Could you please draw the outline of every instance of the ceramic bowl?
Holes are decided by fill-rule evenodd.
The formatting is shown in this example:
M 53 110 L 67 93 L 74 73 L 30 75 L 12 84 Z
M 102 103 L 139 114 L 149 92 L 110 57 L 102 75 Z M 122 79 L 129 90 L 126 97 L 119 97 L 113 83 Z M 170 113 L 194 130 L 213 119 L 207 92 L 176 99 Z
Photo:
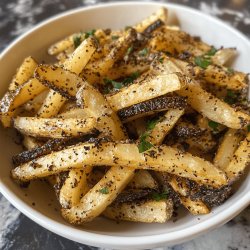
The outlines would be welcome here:
M 1 164 L 0 179 L 0 191 L 13 205 L 32 220 L 51 231 L 69 239 L 82 243 L 94 246 L 125 249 L 138 248 L 149 248 L 175 244 L 190 240 L 197 236 L 222 225 L 234 217 L 250 203 L 250 176 L 246 177 L 241 183 L 234 194 L 222 205 L 213 209 L 210 214 L 196 217 L 184 212 L 180 212 L 176 222 L 170 221 L 164 224 L 148 224 L 124 222 L 118 224 L 113 221 L 103 218 L 98 218 L 92 222 L 81 227 L 72 226 L 63 220 L 60 214 L 54 193 L 45 183 L 38 181 L 32 182 L 28 189 L 21 188 L 10 179 L 11 156 L 22 149 L 13 142 L 13 132 L 0 128 L 0 146 L 1 150 L 0 159 Z M 246 37 L 239 32 L 220 21 L 195 10 L 182 6 L 171 4 L 136 2 L 120 2 L 78 9 L 63 13 L 40 24 L 13 42 L 0 56 L 0 69 L 1 81 L 0 96 L 3 95 L 16 69 L 25 56 L 31 55 L 39 61 L 46 61 L 50 60 L 46 52 L 49 45 L 62 38 L 74 32 L 96 28 L 121 28 L 138 22 L 162 6 L 167 7 L 169 11 L 169 24 L 178 22 L 182 29 L 194 35 L 200 36 L 204 41 L 217 47 L 223 46 L 228 47 L 237 47 L 239 55 L 234 65 L 237 69 L 247 72 L 249 68 L 250 43 Z

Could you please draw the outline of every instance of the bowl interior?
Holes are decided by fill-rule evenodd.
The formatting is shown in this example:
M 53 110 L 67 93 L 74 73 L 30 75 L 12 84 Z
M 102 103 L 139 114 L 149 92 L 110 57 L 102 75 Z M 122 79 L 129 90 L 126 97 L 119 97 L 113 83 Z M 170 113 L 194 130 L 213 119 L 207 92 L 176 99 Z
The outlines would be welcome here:
M 0 187 L 3 193 L 12 203 L 37 222 L 51 230 L 65 236 L 83 243 L 87 243 L 93 245 L 101 245 L 97 242 L 102 242 L 101 246 L 115 246 L 106 242 L 104 236 L 103 240 L 101 239 L 92 240 L 86 236 L 86 232 L 109 236 L 118 236 L 127 237 L 161 235 L 165 235 L 168 233 L 169 236 L 161 241 L 172 243 L 185 239 L 185 235 L 179 235 L 179 240 L 171 238 L 171 232 L 177 232 L 193 228 L 193 234 L 195 234 L 195 228 L 198 224 L 207 223 L 221 215 L 227 213 L 228 209 L 244 197 L 250 188 L 250 176 L 244 179 L 234 195 L 225 203 L 221 206 L 214 209 L 210 214 L 198 217 L 194 217 L 183 211 L 180 211 L 176 222 L 171 221 L 165 224 L 144 224 L 123 222 L 119 224 L 104 218 L 99 218 L 92 222 L 81 227 L 75 227 L 68 224 L 61 218 L 58 205 L 54 193 L 46 183 L 40 181 L 32 182 L 28 188 L 20 188 L 10 179 L 11 157 L 13 154 L 22 150 L 14 141 L 15 135 L 12 130 L 4 130 L 1 126 L 0 131 L 0 146 L 1 150 L 0 159 Z M 121 28 L 125 26 L 132 25 L 150 14 L 159 8 L 160 4 L 152 3 L 122 3 L 115 5 L 104 5 L 104 6 L 78 10 L 52 20 L 40 26 L 20 39 L 5 52 L 0 59 L 0 72 L 1 78 L 0 97 L 4 94 L 11 79 L 16 69 L 25 56 L 31 55 L 40 62 L 44 61 L 47 62 L 51 60 L 46 51 L 49 45 L 58 40 L 74 32 L 81 30 L 87 30 L 95 28 Z M 248 59 L 250 52 L 249 42 L 237 32 L 229 28 L 220 22 L 195 11 L 183 7 L 172 5 L 167 5 L 169 10 L 169 23 L 174 24 L 179 23 L 182 29 L 193 35 L 198 35 L 206 42 L 215 46 L 236 47 L 239 52 L 239 56 L 233 65 L 237 68 L 245 72 L 249 70 L 248 65 Z M 55 222 L 59 229 L 53 227 L 51 219 Z M 232 211 L 228 215 L 227 220 L 234 215 Z M 60 232 L 60 228 L 69 230 L 67 232 Z M 74 235 L 69 236 L 70 232 L 74 232 Z M 45 218 L 47 224 L 43 223 Z M 220 224 L 224 222 L 220 220 Z M 120 245 L 118 241 L 116 245 Z

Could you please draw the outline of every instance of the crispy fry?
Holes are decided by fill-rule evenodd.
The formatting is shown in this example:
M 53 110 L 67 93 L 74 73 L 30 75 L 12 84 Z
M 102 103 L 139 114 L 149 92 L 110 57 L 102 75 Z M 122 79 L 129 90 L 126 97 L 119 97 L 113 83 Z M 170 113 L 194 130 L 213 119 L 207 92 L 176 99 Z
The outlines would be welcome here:
M 142 203 L 136 204 L 131 205 L 130 203 L 123 203 L 116 205 L 112 205 L 106 208 L 106 209 L 103 214 L 105 217 L 119 221 L 121 220 L 130 221 L 149 223 L 157 222 L 158 223 L 163 223 L 170 219 L 172 217 L 173 209 L 173 204 L 171 200 L 162 200 L 160 201 L 147 201 Z
M 9 86 L 9 90 L 12 91 L 13 91 L 20 85 L 24 83 L 30 79 L 33 75 L 34 71 L 37 66 L 37 62 L 30 56 L 26 58 L 25 58 L 21 65 L 18 69 L 16 74 L 12 80 Z
M 107 165 L 112 166 L 119 165 L 124 167 L 135 166 L 132 168 L 149 169 L 159 171 L 164 171 L 194 180 L 198 182 L 216 187 L 218 187 L 227 183 L 224 173 L 210 163 L 198 157 L 195 157 L 187 153 L 182 153 L 175 149 L 167 146 L 156 147 L 148 152 L 142 153 L 140 154 L 138 150 L 137 145 L 124 143 L 101 143 L 98 147 L 93 144 L 80 144 L 76 146 L 65 149 L 59 152 L 55 152 L 31 162 L 22 165 L 14 169 L 12 172 L 14 178 L 22 180 L 31 180 L 35 178 L 43 177 L 60 172 L 68 170 L 71 168 L 80 168 L 84 165 Z M 48 168 L 48 166 L 53 166 Z
M 134 104 L 149 100 L 167 93 L 175 91 L 185 87 L 186 83 L 186 78 L 178 74 L 163 74 L 161 75 L 152 75 L 148 77 L 140 82 L 139 81 L 129 86 L 122 89 L 118 92 L 112 95 L 107 95 L 107 99 L 113 109 L 116 111 L 126 107 L 128 107 Z
M 249 166 L 250 158 L 250 133 L 248 133 L 246 138 L 242 141 L 237 149 L 234 154 L 231 161 L 230 162 L 224 170 L 228 177 L 231 182 L 238 178 L 243 172 L 245 169 L 245 168 Z
M 37 137 L 53 138 L 76 137 L 85 134 L 93 132 L 96 121 L 96 119 L 90 117 L 86 119 L 69 118 L 65 119 L 59 118 L 47 118 L 25 117 L 18 117 L 14 119 L 14 127 L 24 134 L 27 135 Z
M 229 164 L 233 157 L 233 155 L 243 137 L 242 133 L 240 131 L 232 129 L 229 129 L 224 136 L 222 141 L 218 149 L 214 159 L 214 164 L 219 168 L 223 170 L 225 170 Z

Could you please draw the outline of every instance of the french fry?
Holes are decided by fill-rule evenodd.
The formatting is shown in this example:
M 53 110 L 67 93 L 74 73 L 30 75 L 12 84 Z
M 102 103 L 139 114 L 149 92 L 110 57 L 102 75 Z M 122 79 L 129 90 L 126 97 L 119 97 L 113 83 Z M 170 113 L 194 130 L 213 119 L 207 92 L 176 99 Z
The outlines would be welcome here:
M 144 189 L 148 188 L 149 189 L 153 189 L 157 190 L 158 189 L 158 185 L 157 183 L 151 175 L 147 170 L 139 170 L 135 173 L 134 177 L 128 185 L 127 187 L 133 189 Z
M 249 166 L 250 158 L 250 133 L 248 133 L 245 139 L 242 141 L 237 149 L 234 154 L 231 161 L 230 162 L 224 170 L 228 177 L 230 181 L 231 182 L 236 180 L 243 172 L 245 168 Z
M 181 198 L 180 196 L 181 203 L 189 210 L 191 214 L 195 215 L 206 214 L 210 213 L 210 210 L 204 202 L 200 200 L 194 201 L 187 197 L 182 196 Z
M 59 118 L 47 118 L 25 117 L 18 117 L 14 119 L 14 127 L 22 133 L 26 135 L 37 137 L 54 138 L 75 137 L 83 135 L 89 133 L 94 132 L 94 128 L 96 121 L 96 119 L 90 117 L 86 119 L 69 118 L 65 119 Z
M 128 203 L 123 203 L 115 205 L 108 206 L 104 212 L 102 213 L 105 217 L 119 221 L 121 220 L 138 222 L 151 223 L 157 222 L 158 223 L 163 223 L 170 219 L 172 217 L 173 209 L 173 204 L 171 200 L 151 201 L 152 200 L 137 204 L 130 205 L 132 204 Z
M 86 186 L 87 180 L 86 178 L 91 171 L 92 170 L 92 166 L 88 166 L 83 170 L 73 170 L 69 171 L 69 174 L 62 186 L 59 192 L 59 201 L 62 207 L 62 208 L 67 209 L 78 204 L 79 204 L 81 197 L 87 193 L 89 189 L 87 185 Z
M 116 46 L 113 47 L 107 56 L 104 57 L 97 61 L 91 62 L 86 65 L 86 67 L 83 71 L 83 76 L 88 79 L 90 83 L 100 83 L 100 79 L 107 74 L 117 61 L 121 59 L 126 53 L 129 47 L 135 39 L 136 35 L 135 31 L 132 29 L 128 29 L 130 30 L 126 31 L 125 35 L 120 37 L 116 42 Z M 94 82 L 92 75 L 96 80 L 96 76 L 99 76 L 99 80 L 98 82 Z
M 226 103 L 215 97 L 211 94 L 202 89 L 199 84 L 194 83 L 190 83 L 188 87 L 177 92 L 182 96 L 187 97 L 187 102 L 196 110 L 203 115 L 207 117 L 211 120 L 222 124 L 230 128 L 236 129 L 240 129 L 246 127 L 250 122 L 250 118 L 247 114 L 240 111 L 236 111 Z
M 18 69 L 16 73 L 9 86 L 9 91 L 13 91 L 19 86 L 29 80 L 33 75 L 34 71 L 37 66 L 37 62 L 30 56 L 26 58 L 25 58 L 21 65 Z
M 140 82 L 135 83 L 127 87 L 123 88 L 118 92 L 107 96 L 107 99 L 112 108 L 116 111 L 130 106 L 134 104 L 149 100 L 162 95 L 184 88 L 187 83 L 185 78 L 178 74 L 164 74 L 160 75 L 152 75 L 148 77 Z
M 14 91 L 10 91 L 5 94 L 1 101 L 0 105 L 0 113 L 3 114 L 13 110 L 27 102 L 35 97 L 45 90 L 46 90 L 46 87 L 39 82 L 36 78 L 32 78 L 23 84 L 18 86 Z
M 136 144 L 118 143 L 102 143 L 97 146 L 90 144 L 80 144 L 73 147 L 70 147 L 58 152 L 54 152 L 46 156 L 38 158 L 34 161 L 24 164 L 14 169 L 12 172 L 13 178 L 26 181 L 47 176 L 71 169 L 72 168 L 82 168 L 83 165 L 117 166 L 118 165 L 129 168 L 131 165 L 134 168 L 155 170 L 156 171 L 164 171 L 194 180 L 200 183 L 217 187 L 227 184 L 227 180 L 223 172 L 218 169 L 212 164 L 199 157 L 195 157 L 188 153 L 184 153 L 180 152 L 176 149 L 166 146 L 156 147 L 148 152 L 140 153 Z
M 150 131 L 149 136 L 149 141 L 154 145 L 161 145 L 164 139 L 170 130 L 174 127 L 176 123 L 179 119 L 184 113 L 184 109 L 171 109 L 164 114 L 164 118 L 156 124 L 154 128 Z
M 218 149 L 213 161 L 216 166 L 221 169 L 224 170 L 226 169 L 233 157 L 233 155 L 243 137 L 242 133 L 240 131 L 232 129 L 229 129 L 224 136 L 222 141 Z
M 164 23 L 166 23 L 167 19 L 167 9 L 163 8 L 160 8 L 160 9 L 136 25 L 134 27 L 137 32 L 144 32 L 147 27 L 151 25 L 158 20 L 160 20 Z
M 208 45 L 196 39 L 195 39 L 188 34 L 182 31 L 181 31 L 170 29 L 166 26 L 163 26 L 156 31 L 154 32 L 153 37 L 149 42 L 149 48 L 150 48 L 155 51 L 166 51 L 174 55 L 184 53 L 187 51 L 192 55 L 194 56 L 198 56 L 202 55 L 207 52 L 212 48 Z
M 65 219 L 71 223 L 76 224 L 82 224 L 92 220 L 99 215 L 105 210 L 107 206 L 111 204 L 112 202 L 117 196 L 126 186 L 132 179 L 134 174 L 134 170 L 129 168 L 125 172 L 122 166 L 117 166 L 111 168 L 99 182 L 90 190 L 89 190 L 87 194 L 81 198 L 80 203 L 75 206 L 73 206 L 69 209 L 62 209 L 62 215 Z
M 229 62 L 235 57 L 237 53 L 235 48 L 223 48 L 221 49 L 220 49 L 216 52 L 214 56 L 212 56 L 212 60 L 213 64 L 220 65 L 224 65 L 229 63 L 227 62 Z

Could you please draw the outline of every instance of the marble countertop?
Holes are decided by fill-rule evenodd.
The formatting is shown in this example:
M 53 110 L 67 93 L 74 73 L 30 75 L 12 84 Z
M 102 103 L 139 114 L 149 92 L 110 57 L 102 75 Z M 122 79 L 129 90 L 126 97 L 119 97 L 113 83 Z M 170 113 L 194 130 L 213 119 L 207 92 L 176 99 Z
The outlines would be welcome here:
M 96 249 L 96 248 L 76 243 L 61 237 L 43 228 L 32 221 L 22 214 L 16 209 L 0 194 L 0 249 L 7 250 L 33 250 L 58 250 L 62 249 L 79 250 Z M 86 5 L 92 5 L 101 2 L 109 2 L 107 1 L 85 0 L 0 0 L 0 51 L 2 51 L 12 40 L 32 27 L 37 23 L 49 17 L 66 10 Z M 188 250 L 227 250 L 225 249 L 233 250 L 250 249 L 250 206 L 238 216 L 223 226 L 205 235 L 183 244 L 157 249 Z M 207 0 L 203 1 L 191 0 L 174 0 L 172 1 L 158 1 L 161 2 L 173 2 L 193 7 L 202 11 L 210 15 L 214 15 L 228 23 L 241 31 L 250 38 L 250 0 L 221 0 L 213 1 Z

